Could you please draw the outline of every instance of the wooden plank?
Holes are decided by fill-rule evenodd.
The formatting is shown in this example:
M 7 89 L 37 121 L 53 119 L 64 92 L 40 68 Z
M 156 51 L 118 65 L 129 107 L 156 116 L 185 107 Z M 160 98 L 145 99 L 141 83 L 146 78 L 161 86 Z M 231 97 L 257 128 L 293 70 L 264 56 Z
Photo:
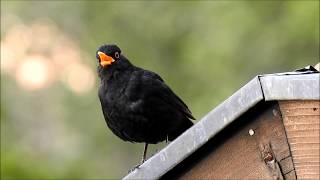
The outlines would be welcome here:
M 290 137 L 290 142 L 293 143 L 314 143 L 314 137 L 296 137 L 294 138 L 293 136 L 291 139 Z
M 308 123 L 310 124 L 305 123 L 302 123 L 298 124 L 286 124 L 287 128 L 288 126 L 288 132 L 289 130 L 294 131 L 301 131 L 312 130 L 317 131 L 318 129 L 318 127 L 320 123 L 313 123 L 315 124 Z
M 194 154 L 195 158 L 199 153 L 200 159 L 189 157 L 186 162 L 182 162 L 175 172 L 173 169 L 167 176 L 163 176 L 163 179 L 250 179 L 296 179 L 295 173 L 291 156 L 285 133 L 281 115 L 279 108 L 277 104 L 272 103 L 272 106 L 269 104 L 255 109 L 236 120 L 236 124 L 231 125 L 225 129 L 208 143 L 204 147 Z M 274 157 L 266 161 L 265 151 Z M 249 130 L 254 133 L 251 136 Z
M 289 144 L 291 151 L 294 165 L 298 180 L 299 179 L 320 179 L 320 103 L 319 99 L 314 101 L 280 101 L 279 103 Z
M 305 121 L 302 122 L 298 121 L 302 118 L 299 116 L 290 116 L 290 118 L 288 118 L 283 122 L 287 125 L 295 125 L 302 124 L 300 125 L 307 124 L 318 124 L 320 123 L 318 117 L 317 119 L 318 115 L 313 115 L 315 116 L 304 116 Z
M 289 109 L 294 109 L 305 108 L 309 108 L 314 109 L 312 108 L 317 108 L 319 109 L 320 107 L 319 100 L 296 100 L 294 101 L 288 100 L 284 101 L 280 101 L 279 103 L 281 112 L 284 110 Z

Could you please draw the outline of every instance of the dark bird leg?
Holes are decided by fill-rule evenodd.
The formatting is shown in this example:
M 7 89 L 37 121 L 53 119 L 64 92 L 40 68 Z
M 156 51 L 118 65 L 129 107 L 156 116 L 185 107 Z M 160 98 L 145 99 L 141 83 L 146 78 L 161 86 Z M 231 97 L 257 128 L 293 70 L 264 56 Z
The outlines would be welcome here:
M 148 143 L 145 143 L 143 154 L 143 155 L 140 165 L 144 163 L 146 161 L 146 157 L 147 151 Z
M 132 168 L 133 169 L 129 170 L 129 173 L 135 170 L 136 168 L 137 170 L 140 166 L 141 165 L 146 161 L 147 150 L 148 144 L 149 143 L 145 143 L 144 148 L 143 155 L 140 163 Z

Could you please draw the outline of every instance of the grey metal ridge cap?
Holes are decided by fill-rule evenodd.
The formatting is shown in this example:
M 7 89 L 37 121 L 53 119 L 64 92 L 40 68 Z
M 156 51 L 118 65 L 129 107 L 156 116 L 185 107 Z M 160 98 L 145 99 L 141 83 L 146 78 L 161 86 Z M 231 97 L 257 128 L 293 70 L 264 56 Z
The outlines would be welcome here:
M 306 71 L 296 71 L 286 72 L 276 73 L 266 74 L 258 75 L 259 77 L 266 76 L 279 76 L 292 75 L 296 75 L 311 74 L 319 74 L 319 72 L 317 72 L 308 70 Z
M 281 75 L 274 74 L 262 75 L 258 76 L 259 80 L 260 80 L 262 89 L 264 96 L 265 101 L 280 100 L 320 100 L 320 72 L 310 73 L 305 74 L 303 72 L 299 74 Z
M 150 158 L 137 169 L 127 175 L 122 179 L 159 179 L 164 174 L 174 167 L 199 148 L 229 124 L 242 114 L 262 100 L 264 98 L 261 87 L 260 82 L 258 77 L 255 78 L 238 90 L 231 96 L 211 111 L 197 123 L 159 152 Z

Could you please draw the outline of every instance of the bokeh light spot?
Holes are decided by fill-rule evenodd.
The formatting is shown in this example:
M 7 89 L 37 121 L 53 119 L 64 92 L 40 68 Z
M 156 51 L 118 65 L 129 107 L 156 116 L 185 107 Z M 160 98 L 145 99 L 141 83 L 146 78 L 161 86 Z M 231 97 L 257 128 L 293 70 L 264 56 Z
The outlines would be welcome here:
M 32 55 L 27 57 L 20 62 L 15 66 L 18 66 L 16 74 L 16 79 L 19 85 L 23 88 L 27 90 L 35 90 L 44 88 L 51 84 L 52 76 L 53 72 L 50 68 L 50 61 L 43 56 L 39 55 Z
M 74 63 L 74 64 L 69 66 L 66 72 L 67 72 L 66 82 L 69 88 L 74 92 L 78 94 L 81 94 L 89 92 L 94 86 L 95 84 L 95 77 L 93 72 L 88 66 L 78 63 Z
M 13 68 L 14 70 L 16 60 L 14 52 L 12 48 L 4 42 L 1 42 L 1 73 L 12 72 Z

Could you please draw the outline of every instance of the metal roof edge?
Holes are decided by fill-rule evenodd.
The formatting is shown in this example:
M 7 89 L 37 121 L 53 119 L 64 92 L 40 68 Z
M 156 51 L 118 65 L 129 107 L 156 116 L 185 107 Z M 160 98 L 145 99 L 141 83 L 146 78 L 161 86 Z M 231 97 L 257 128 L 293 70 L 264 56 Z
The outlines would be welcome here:
M 262 75 L 258 76 L 260 80 L 264 96 L 266 101 L 279 100 L 320 100 L 320 90 L 319 86 L 320 82 L 320 73 L 309 73 L 307 74 L 303 73 L 300 74 L 294 74 L 288 75 L 274 74 Z
M 264 99 L 260 83 L 259 78 L 255 77 L 231 96 L 211 111 L 197 123 L 159 152 L 150 158 L 137 169 L 136 169 L 122 179 L 157 179 L 167 172 L 199 148 L 220 131 L 242 114 L 259 102 Z

